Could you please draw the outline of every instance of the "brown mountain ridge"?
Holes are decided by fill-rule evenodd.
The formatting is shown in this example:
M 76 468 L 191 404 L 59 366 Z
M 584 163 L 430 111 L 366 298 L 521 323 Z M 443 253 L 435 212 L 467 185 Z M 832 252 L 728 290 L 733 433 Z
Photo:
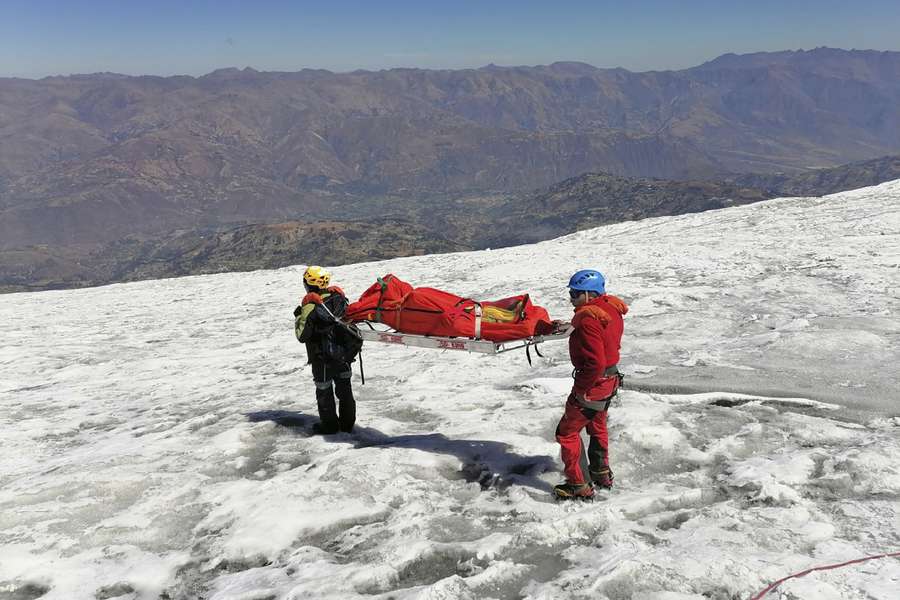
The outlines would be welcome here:
M 524 192 L 588 172 L 673 179 L 718 178 L 729 172 L 797 172 L 900 152 L 900 53 L 821 49 L 724 56 L 689 70 L 637 73 L 568 62 L 536 67 L 490 67 L 453 71 L 398 69 L 375 72 L 332 73 L 315 69 L 283 74 L 226 68 L 203 77 L 134 77 L 105 74 L 32 80 L 0 79 L 0 247 L 108 242 L 130 234 L 155 235 L 180 228 L 202 228 L 249 222 L 340 219 L 347 203 L 365 204 L 372 196 Z

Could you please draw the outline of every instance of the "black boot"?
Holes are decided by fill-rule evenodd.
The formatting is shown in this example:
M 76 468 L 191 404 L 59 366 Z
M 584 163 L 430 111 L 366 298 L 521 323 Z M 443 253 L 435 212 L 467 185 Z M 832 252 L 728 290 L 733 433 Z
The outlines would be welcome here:
M 591 484 L 587 483 L 571 483 L 568 482 L 554 486 L 554 493 L 558 499 L 574 499 L 589 500 L 593 498 L 594 494 L 594 490 Z
M 312 427 L 313 434 L 318 435 L 329 435 L 338 433 L 339 429 L 337 425 L 331 426 L 327 426 L 322 422 L 314 423 Z

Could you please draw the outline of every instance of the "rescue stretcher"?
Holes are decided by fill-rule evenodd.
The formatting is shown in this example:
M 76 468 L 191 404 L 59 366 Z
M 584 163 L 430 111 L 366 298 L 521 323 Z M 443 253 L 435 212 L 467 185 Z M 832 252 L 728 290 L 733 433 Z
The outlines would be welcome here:
M 343 316 L 344 320 L 355 324 L 362 339 L 367 341 L 423 348 L 464 351 L 485 354 L 498 354 L 524 348 L 529 361 L 531 347 L 540 356 L 537 347 L 539 343 L 567 338 L 571 332 L 570 324 L 551 320 L 546 309 L 533 304 L 528 294 L 524 293 L 494 301 L 478 301 L 433 288 L 424 287 L 416 288 L 391 273 L 379 278 L 353 303 L 348 306 Z
M 360 336 L 366 341 L 422 348 L 463 351 L 494 355 L 524 348 L 530 365 L 531 361 L 530 350 L 533 347 L 536 353 L 541 356 L 538 345 L 545 342 L 568 339 L 573 329 L 570 323 L 561 323 L 557 330 L 551 333 L 504 341 L 495 341 L 479 338 L 449 337 L 403 333 L 385 327 L 381 324 L 366 321 L 358 323 Z

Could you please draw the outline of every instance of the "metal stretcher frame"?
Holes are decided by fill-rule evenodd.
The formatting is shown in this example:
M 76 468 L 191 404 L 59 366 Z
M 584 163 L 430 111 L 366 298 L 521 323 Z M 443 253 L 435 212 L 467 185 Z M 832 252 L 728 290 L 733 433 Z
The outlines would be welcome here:
M 497 354 L 523 348 L 527 351 L 529 347 L 548 341 L 560 340 L 568 338 L 572 331 L 571 325 L 567 324 L 564 329 L 556 333 L 499 342 L 489 340 L 468 338 L 431 336 L 412 334 L 397 332 L 391 329 L 375 329 L 372 323 L 365 321 L 369 329 L 360 328 L 359 332 L 363 340 L 368 341 L 415 347 L 449 350 L 456 350 L 488 354 Z

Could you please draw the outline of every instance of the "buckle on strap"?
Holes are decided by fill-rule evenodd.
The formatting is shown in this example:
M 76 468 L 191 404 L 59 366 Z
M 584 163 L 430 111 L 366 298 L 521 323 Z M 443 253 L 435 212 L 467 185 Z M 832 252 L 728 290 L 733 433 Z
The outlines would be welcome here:
M 618 365 L 617 364 L 605 368 L 602 376 L 605 378 L 614 377 L 618 377 L 621 384 L 621 381 L 624 377 L 618 369 Z M 580 372 L 584 371 L 581 369 L 573 368 L 571 376 L 574 380 Z
M 616 385 L 616 389 L 623 386 L 625 377 L 625 375 L 619 371 L 617 365 L 612 365 L 614 366 L 607 367 L 604 373 L 604 377 L 615 377 L 617 380 Z
M 481 339 L 482 327 L 482 319 L 483 313 L 481 304 L 476 302 L 474 311 L 475 313 L 475 331 L 474 329 L 476 339 Z

